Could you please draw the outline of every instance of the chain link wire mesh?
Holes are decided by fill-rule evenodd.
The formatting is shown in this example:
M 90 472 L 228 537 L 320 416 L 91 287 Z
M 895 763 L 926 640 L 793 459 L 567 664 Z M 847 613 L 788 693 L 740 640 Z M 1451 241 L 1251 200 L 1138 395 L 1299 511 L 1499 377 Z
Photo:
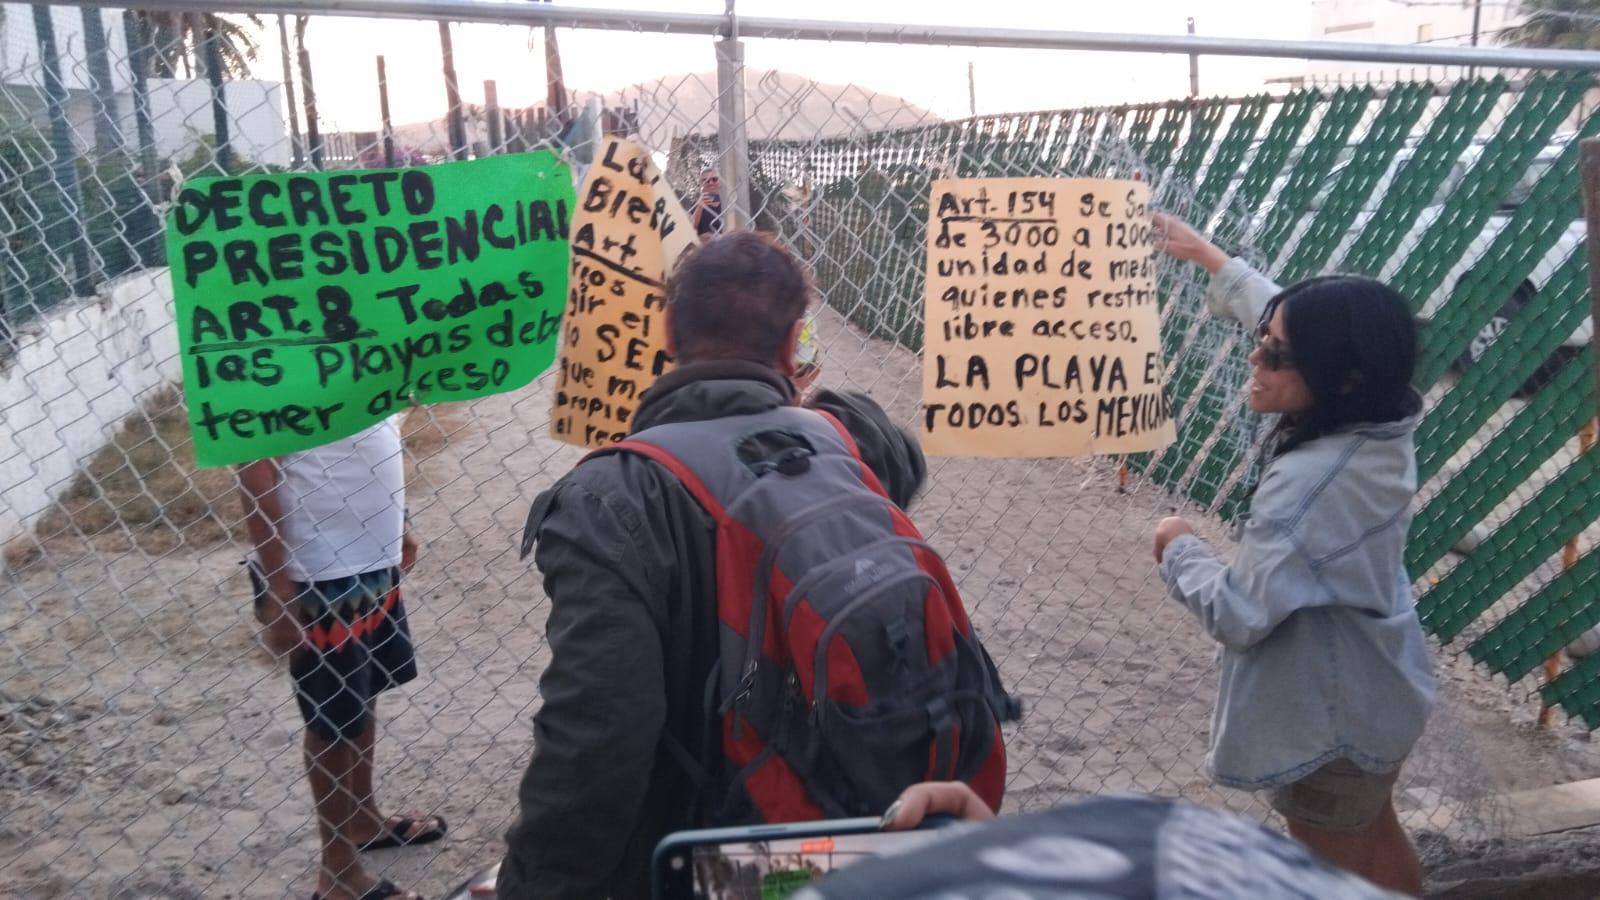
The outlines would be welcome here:
M 256 649 L 242 558 L 249 546 L 232 472 L 193 466 L 158 217 L 175 183 L 191 175 L 379 165 L 521 150 L 558 139 L 581 169 L 599 132 L 637 132 L 692 210 L 701 169 L 726 160 L 716 75 L 672 76 L 565 108 L 465 107 L 459 130 L 440 121 L 395 135 L 292 129 L 282 85 L 236 79 L 225 48 L 245 19 L 99 13 L 100 36 L 82 9 L 7 5 L 0 98 L 0 324 L 0 523 L 8 540 L 0 583 L 0 877 L 19 896 L 271 897 L 310 889 L 317 846 L 291 686 Z M 1425 326 L 1417 387 L 1427 395 L 1418 456 L 1424 483 L 1408 550 L 1426 624 L 1439 639 L 1443 704 L 1402 778 L 1398 805 L 1411 828 L 1457 836 L 1497 836 L 1507 827 L 1500 792 L 1593 776 L 1600 764 L 1573 736 L 1600 723 L 1600 655 L 1561 660 L 1562 649 L 1600 623 L 1594 541 L 1600 494 L 1579 436 L 1595 409 L 1576 166 L 1577 138 L 1600 131 L 1587 78 L 1530 72 L 1087 109 L 1023 112 L 950 121 L 862 86 L 821 84 L 764 67 L 758 40 L 742 70 L 752 224 L 781 236 L 816 274 L 822 386 L 866 390 L 908 428 L 918 427 L 925 235 L 930 181 L 953 176 L 1107 176 L 1149 181 L 1157 207 L 1188 221 L 1282 283 L 1331 269 L 1379 275 L 1413 298 Z M 1247 501 L 1260 423 L 1241 408 L 1248 334 L 1207 314 L 1203 271 L 1162 258 L 1163 341 L 1180 435 L 1169 449 L 1124 459 L 936 460 L 912 516 L 949 563 L 977 626 L 1028 713 L 1009 733 L 1009 806 L 1028 810 L 1086 793 L 1133 790 L 1175 795 L 1268 818 L 1264 803 L 1210 786 L 1202 767 L 1214 684 L 1213 646 L 1164 594 L 1149 557 L 1148 532 L 1158 516 L 1186 510 L 1218 547 Z M 381 701 L 377 783 L 386 808 L 442 814 L 453 824 L 447 842 L 368 860 L 376 872 L 433 895 L 497 856 L 531 744 L 547 607 L 538 575 L 514 550 L 529 502 L 582 456 L 545 436 L 553 374 L 516 393 L 410 410 L 403 423 L 408 502 L 422 554 L 405 590 L 423 676 Z M 1547 733 L 1534 729 L 1540 697 L 1575 719 Z

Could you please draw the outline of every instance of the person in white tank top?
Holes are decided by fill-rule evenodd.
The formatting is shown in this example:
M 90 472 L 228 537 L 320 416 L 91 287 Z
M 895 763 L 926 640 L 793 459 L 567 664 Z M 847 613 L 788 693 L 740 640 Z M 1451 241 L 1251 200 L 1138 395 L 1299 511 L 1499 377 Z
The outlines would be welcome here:
M 305 727 L 304 746 L 323 849 L 314 900 L 377 900 L 416 897 L 366 870 L 359 855 L 363 850 L 428 843 L 443 837 L 448 826 L 440 816 L 420 814 L 383 815 L 372 791 L 377 694 L 416 677 L 414 650 L 399 591 L 400 576 L 414 563 L 417 549 L 406 524 L 402 444 L 397 423 L 391 418 L 358 433 L 315 448 L 240 466 L 238 472 L 247 525 L 255 548 L 249 561 L 263 643 L 275 656 L 287 661 Z

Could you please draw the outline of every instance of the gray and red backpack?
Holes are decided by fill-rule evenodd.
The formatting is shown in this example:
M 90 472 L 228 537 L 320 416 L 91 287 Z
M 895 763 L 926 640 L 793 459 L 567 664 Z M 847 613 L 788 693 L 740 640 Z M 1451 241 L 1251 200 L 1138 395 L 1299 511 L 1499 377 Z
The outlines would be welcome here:
M 766 413 L 652 427 L 596 454 L 637 453 L 671 472 L 716 522 L 717 605 L 721 639 L 720 658 L 706 688 L 707 718 L 721 729 L 721 761 L 714 766 L 669 736 L 665 744 L 699 787 L 696 819 L 719 825 L 786 822 L 881 814 L 909 784 L 952 779 L 968 783 L 992 808 L 999 808 L 1007 767 L 999 723 L 1019 716 L 1019 705 L 1001 688 L 996 668 L 974 633 L 945 564 L 888 496 L 841 423 L 826 413 L 784 406 Z

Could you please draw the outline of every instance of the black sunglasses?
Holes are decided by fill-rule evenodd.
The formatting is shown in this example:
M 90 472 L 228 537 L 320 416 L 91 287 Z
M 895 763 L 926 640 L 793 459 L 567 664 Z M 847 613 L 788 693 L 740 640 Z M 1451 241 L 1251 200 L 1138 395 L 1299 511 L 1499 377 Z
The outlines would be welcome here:
M 1267 323 L 1262 323 L 1257 330 L 1258 348 L 1261 354 L 1262 367 L 1270 371 L 1278 371 L 1293 367 L 1294 361 L 1287 344 L 1271 334 Z

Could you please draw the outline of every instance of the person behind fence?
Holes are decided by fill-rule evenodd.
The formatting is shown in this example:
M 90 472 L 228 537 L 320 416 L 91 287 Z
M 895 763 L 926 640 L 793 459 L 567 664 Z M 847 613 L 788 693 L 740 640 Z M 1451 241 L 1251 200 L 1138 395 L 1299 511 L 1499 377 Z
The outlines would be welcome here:
M 678 365 L 646 393 L 627 441 L 589 456 L 533 503 L 523 541 L 524 555 L 532 548 L 551 604 L 546 631 L 552 657 L 541 681 L 532 752 L 497 886 L 500 898 L 645 897 L 651 853 L 661 837 L 683 828 L 880 814 L 907 784 L 934 777 L 970 782 L 991 806 L 1000 801 L 1006 767 L 998 720 L 1015 712 L 970 625 L 948 573 L 902 511 L 924 481 L 925 465 L 919 446 L 865 395 L 823 390 L 800 406 L 794 382 L 797 341 L 813 287 L 798 260 L 768 236 L 743 231 L 713 238 L 691 251 L 668 281 L 667 334 Z
M 721 233 L 723 226 L 723 210 L 719 176 L 714 167 L 706 166 L 701 169 L 699 194 L 691 217 L 697 233 L 703 238 Z
M 1382 283 L 1357 276 L 1319 276 L 1282 289 L 1238 259 L 1232 259 L 1177 218 L 1156 217 L 1168 255 L 1199 263 L 1213 275 L 1207 299 L 1213 313 L 1257 326 L 1247 401 L 1253 411 L 1279 416 L 1263 447 L 1258 481 L 1231 564 L 1219 561 L 1182 518 L 1163 518 L 1156 531 L 1155 553 L 1171 596 L 1191 610 L 1222 647 L 1222 672 L 1208 761 L 1214 779 L 1229 787 L 1270 791 L 1271 803 L 1287 820 L 1290 833 L 1336 864 L 1397 891 L 1420 895 L 1422 873 L 1414 850 L 1396 815 L 1392 795 L 1400 768 L 1422 732 L 1437 693 L 1404 559 L 1417 475 L 1413 434 L 1422 403 L 1410 383 L 1417 351 L 1417 331 L 1407 301 Z
M 415 561 L 416 545 L 406 525 L 401 437 L 394 419 L 389 419 L 347 438 L 286 456 L 247 463 L 238 470 L 248 529 L 255 549 L 248 563 L 264 645 L 288 665 L 297 705 L 305 723 L 304 757 L 321 839 L 321 859 L 315 897 L 324 900 L 370 900 L 416 896 L 373 874 L 362 864 L 361 851 L 424 844 L 443 838 L 448 827 L 442 817 L 418 814 L 384 815 L 378 805 L 373 784 L 377 694 L 416 678 L 414 650 L 400 594 L 401 577 Z

